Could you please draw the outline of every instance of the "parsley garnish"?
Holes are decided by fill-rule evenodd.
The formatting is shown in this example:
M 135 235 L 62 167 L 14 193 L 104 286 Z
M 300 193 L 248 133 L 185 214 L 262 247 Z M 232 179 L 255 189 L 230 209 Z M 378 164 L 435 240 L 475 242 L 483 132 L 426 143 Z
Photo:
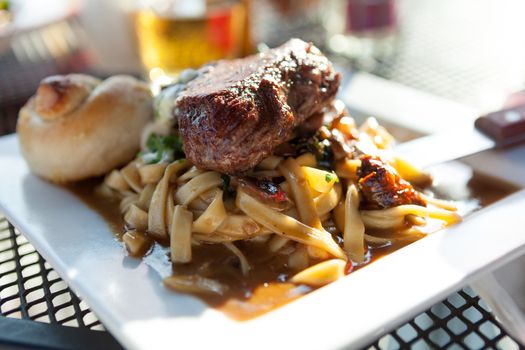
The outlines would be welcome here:
M 222 173 L 221 178 L 223 182 L 222 186 L 224 194 L 227 197 L 232 197 L 235 195 L 235 191 L 230 185 L 231 180 L 230 176 L 227 175 Z
M 171 162 L 177 159 L 185 158 L 182 142 L 180 138 L 174 135 L 162 136 L 155 134 L 151 134 L 148 139 L 146 145 L 146 151 L 142 152 L 141 155 L 146 164 L 150 164 L 162 162 Z
M 223 182 L 222 187 L 224 192 L 227 192 L 229 190 L 231 178 L 227 175 L 222 173 L 221 178 Z
M 328 183 L 335 181 L 337 184 L 339 181 L 339 180 L 336 174 L 332 172 L 333 173 L 326 173 L 325 177 L 325 181 Z
M 9 10 L 10 5 L 10 1 L 8 0 L 0 0 L 0 10 Z
M 221 175 L 222 183 L 222 189 L 224 192 L 224 197 L 227 198 L 231 198 L 235 197 L 235 189 L 232 188 L 230 184 L 231 180 L 231 178 L 229 175 L 223 174 Z

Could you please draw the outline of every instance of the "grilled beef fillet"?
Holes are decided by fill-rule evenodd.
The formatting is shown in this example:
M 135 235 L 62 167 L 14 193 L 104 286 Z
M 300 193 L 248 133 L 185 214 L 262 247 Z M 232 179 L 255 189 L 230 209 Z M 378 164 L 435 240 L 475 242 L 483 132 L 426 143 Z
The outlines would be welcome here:
M 187 158 L 200 168 L 215 170 L 223 173 L 236 174 L 241 173 L 252 168 L 274 151 L 275 147 L 287 140 L 292 133 L 293 129 L 331 103 L 335 96 L 340 82 L 340 75 L 336 73 L 327 58 L 313 45 L 297 39 L 292 39 L 280 47 L 242 59 L 220 61 L 207 67 L 197 78 L 189 82 L 177 100 L 175 112 L 179 125 L 179 129 L 184 141 L 184 150 Z
M 363 197 L 363 203 L 365 207 L 374 208 L 388 208 L 406 204 L 414 204 L 426 206 L 426 202 L 417 191 L 413 188 L 411 184 L 401 178 L 393 168 L 377 157 L 367 156 L 361 157 L 361 166 L 358 170 L 358 185 Z

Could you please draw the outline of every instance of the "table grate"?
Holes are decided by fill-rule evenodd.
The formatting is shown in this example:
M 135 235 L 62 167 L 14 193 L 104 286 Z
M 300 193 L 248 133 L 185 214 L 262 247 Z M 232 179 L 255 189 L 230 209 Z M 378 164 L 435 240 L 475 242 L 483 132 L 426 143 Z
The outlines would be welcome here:
M 382 337 L 368 347 L 370 349 L 426 349 L 430 348 L 449 349 L 467 349 L 467 350 L 492 348 L 497 349 L 520 349 L 520 345 L 507 335 L 493 315 L 488 306 L 469 286 L 450 296 L 414 318 L 394 331 Z
M 69 326 L 83 327 L 95 330 L 104 330 L 102 326 L 96 317 L 89 309 L 86 303 L 80 300 L 26 239 L 3 217 L 0 222 L 0 315 L 10 317 L 27 319 Z
M 52 268 L 17 229 L 2 217 L 0 221 L 0 316 L 19 318 L 96 330 L 104 330 L 103 326 L 89 309 L 88 305 L 77 297 L 60 278 Z M 439 348 L 454 349 L 520 349 L 519 345 L 506 334 L 492 314 L 488 306 L 468 287 L 451 295 L 447 298 L 390 333 L 383 336 L 367 347 L 368 349 L 389 350 L 409 348 L 416 349 Z

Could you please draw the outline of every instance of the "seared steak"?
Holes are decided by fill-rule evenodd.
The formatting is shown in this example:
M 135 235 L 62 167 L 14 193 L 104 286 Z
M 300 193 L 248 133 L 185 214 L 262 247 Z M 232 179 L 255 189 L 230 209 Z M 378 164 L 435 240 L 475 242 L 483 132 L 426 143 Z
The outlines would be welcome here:
M 177 100 L 175 112 L 179 125 L 179 129 L 184 141 L 184 150 L 187 157 L 198 167 L 230 174 L 241 173 L 254 167 L 264 158 L 272 153 L 275 147 L 287 140 L 292 133 L 293 129 L 331 103 L 339 87 L 340 77 L 326 57 L 313 45 L 297 39 L 292 39 L 280 47 L 242 59 L 220 61 L 207 67 L 197 78 L 189 82 Z

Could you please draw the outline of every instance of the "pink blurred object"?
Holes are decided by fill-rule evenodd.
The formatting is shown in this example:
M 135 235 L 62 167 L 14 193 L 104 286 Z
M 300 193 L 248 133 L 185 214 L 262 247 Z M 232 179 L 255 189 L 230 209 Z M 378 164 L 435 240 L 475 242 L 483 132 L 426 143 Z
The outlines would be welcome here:
M 347 0 L 346 13 L 347 18 L 346 23 L 346 32 L 358 32 L 382 29 L 395 28 L 397 24 L 396 0 Z
M 328 45 L 334 54 L 344 56 L 354 68 L 373 71 L 378 64 L 389 59 L 395 51 L 397 44 L 398 29 L 397 6 L 397 0 L 333 0 L 331 9 L 328 13 L 326 24 L 329 34 Z

